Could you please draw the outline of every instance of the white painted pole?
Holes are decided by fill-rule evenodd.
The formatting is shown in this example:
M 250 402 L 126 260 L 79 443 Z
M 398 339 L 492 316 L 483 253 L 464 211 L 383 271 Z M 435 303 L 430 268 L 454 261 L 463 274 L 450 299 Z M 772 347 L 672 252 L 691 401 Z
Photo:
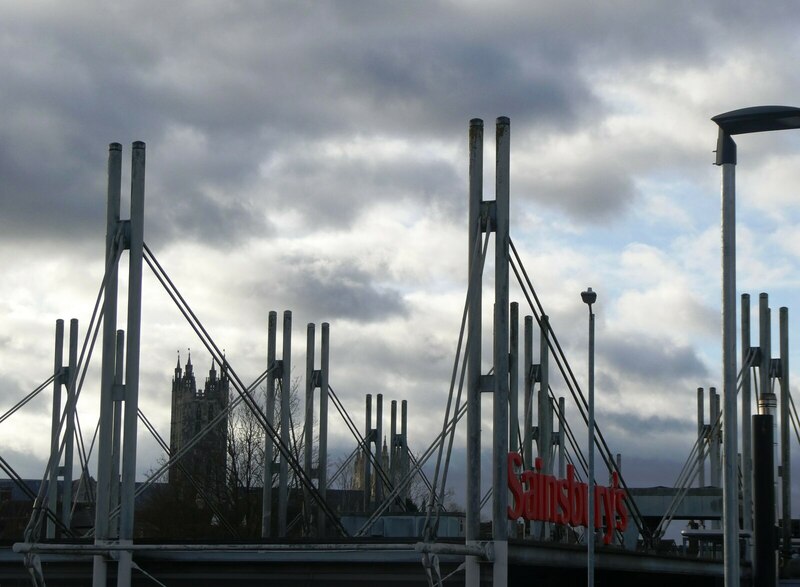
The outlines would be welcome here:
M 138 412 L 142 290 L 143 238 L 145 183 L 145 142 L 138 141 L 132 145 L 130 241 L 127 336 L 126 363 L 125 400 L 122 459 L 122 480 L 120 506 L 120 544 L 132 544 L 134 523 Z M 117 582 L 118 587 L 130 587 L 132 555 L 131 551 L 120 551 Z
M 277 316 L 276 311 L 270 311 L 268 317 L 267 367 L 270 371 L 267 376 L 266 405 L 266 420 L 274 428 L 276 371 L 275 371 Z M 270 434 L 265 434 L 265 446 L 263 472 L 262 507 L 262 524 L 261 535 L 263 539 L 271 536 L 272 514 L 272 462 L 274 454 L 274 444 Z
M 476 266 L 477 259 L 475 243 L 482 230 L 480 224 L 483 195 L 483 120 L 471 119 L 469 129 L 469 161 L 468 266 L 470 278 L 469 288 L 467 382 L 466 513 L 465 541 L 467 546 L 478 546 L 480 525 L 481 475 L 481 399 L 480 382 L 481 372 L 482 300 L 482 276 L 479 271 L 470 269 Z M 465 587 L 480 587 L 479 559 L 475 556 L 465 556 Z
M 510 156 L 510 120 L 506 117 L 499 117 L 496 122 L 496 150 L 495 259 L 494 350 L 493 443 L 493 463 L 492 470 L 493 504 L 492 515 L 495 558 L 493 562 L 493 583 L 495 587 L 506 587 L 508 575 L 507 561 L 508 553 L 507 521 L 508 493 L 507 482 L 509 367 L 509 265 L 508 261 L 509 243 Z
M 114 244 L 120 221 L 121 163 L 122 147 L 118 142 L 109 145 L 108 165 L 107 222 L 105 248 L 105 259 L 108 272 L 104 295 L 100 409 L 98 437 L 98 452 L 95 521 L 95 545 L 102 546 L 108 538 L 110 489 L 112 476 L 111 467 L 112 420 L 113 414 L 112 397 L 114 378 L 115 346 L 117 316 L 118 266 L 117 262 L 111 262 L 116 258 L 119 245 Z M 107 587 L 107 565 L 103 555 L 93 555 L 93 587 Z

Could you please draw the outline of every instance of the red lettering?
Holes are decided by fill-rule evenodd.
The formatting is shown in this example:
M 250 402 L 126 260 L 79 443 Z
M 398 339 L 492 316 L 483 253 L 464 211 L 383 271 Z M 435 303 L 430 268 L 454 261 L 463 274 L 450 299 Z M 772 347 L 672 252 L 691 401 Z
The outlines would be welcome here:
M 565 478 L 557 482 L 558 503 L 560 510 L 557 514 L 556 519 L 556 523 L 563 524 L 569 523 L 570 517 L 570 497 L 569 493 L 568 482 Z
M 539 475 L 532 471 L 524 471 L 522 474 L 522 480 L 526 487 L 526 494 L 524 514 L 525 519 L 532 520 L 539 518 L 539 511 L 537 507 L 536 477 Z
M 515 452 L 509 452 L 507 459 L 507 479 L 508 487 L 512 494 L 512 501 L 513 507 L 508 505 L 508 519 L 515 520 L 521 516 L 525 504 L 523 490 L 521 483 L 515 472 L 515 468 L 522 466 L 522 460 L 520 455 Z
M 612 540 L 615 527 L 616 516 L 615 513 L 615 496 L 612 488 L 603 488 L 603 500 L 605 524 L 604 544 L 609 544 Z

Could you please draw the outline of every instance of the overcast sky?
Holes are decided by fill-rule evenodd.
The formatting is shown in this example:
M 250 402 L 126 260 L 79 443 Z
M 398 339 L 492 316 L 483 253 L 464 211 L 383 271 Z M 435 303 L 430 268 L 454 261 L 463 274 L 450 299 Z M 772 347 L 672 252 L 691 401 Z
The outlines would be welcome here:
M 110 141 L 124 144 L 123 211 L 127 206 L 131 141 L 147 142 L 146 241 L 242 378 L 249 381 L 264 369 L 268 311 L 293 310 L 296 374 L 302 374 L 306 322 L 331 323 L 331 384 L 360 424 L 366 392 L 409 402 L 411 448 L 422 451 L 441 425 L 466 289 L 467 128 L 473 116 L 486 120 L 486 199 L 493 199 L 495 117 L 511 117 L 511 233 L 580 382 L 586 381 L 587 312 L 578 294 L 589 285 L 597 291 L 597 420 L 631 483 L 671 485 L 694 440 L 696 387 L 720 386 L 720 171 L 713 165 L 717 129 L 709 117 L 736 108 L 764 104 L 800 105 L 796 3 L 694 2 L 619 2 L 146 2 L 0 2 L 0 348 L 0 409 L 6 409 L 48 377 L 52 367 L 54 320 L 80 318 L 83 336 L 102 279 L 107 148 Z M 772 308 L 789 305 L 792 331 L 799 324 L 800 132 L 738 137 L 738 289 L 754 296 L 769 291 Z M 141 408 L 165 436 L 169 431 L 170 380 L 178 349 L 184 362 L 189 347 L 198 372 L 209 368 L 210 358 L 151 275 L 144 276 Z M 48 444 L 50 392 L 0 426 L 2 453 L 24 476 L 40 476 Z M 97 378 L 89 375 L 80 408 L 84 436 L 89 443 L 97 418 Z M 142 432 L 139 472 L 150 470 L 160 452 Z M 354 445 L 335 416 L 330 445 L 345 455 Z M 566 396 L 564 383 L 553 375 L 555 393 Z M 586 436 L 568 403 L 577 435 Z

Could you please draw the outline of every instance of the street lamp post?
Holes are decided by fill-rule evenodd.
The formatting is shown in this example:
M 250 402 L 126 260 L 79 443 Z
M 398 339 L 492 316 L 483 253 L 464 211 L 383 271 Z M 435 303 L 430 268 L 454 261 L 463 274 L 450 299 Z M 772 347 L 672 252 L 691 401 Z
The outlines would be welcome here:
M 722 272 L 723 404 L 725 424 L 723 430 L 723 525 L 725 585 L 739 586 L 737 446 L 738 442 L 736 392 L 736 313 L 735 298 L 736 294 L 735 225 L 735 169 L 737 154 L 732 135 L 800 128 L 800 108 L 781 106 L 762 106 L 734 110 L 711 118 L 719 127 L 715 164 L 722 167 Z M 747 454 L 743 462 L 746 478 L 750 469 Z M 744 438 L 744 445 L 749 444 L 750 438 Z
M 588 470 L 587 547 L 587 587 L 594 587 L 595 523 L 594 511 L 596 506 L 594 486 L 595 482 L 594 454 L 595 450 L 594 435 L 595 424 L 594 405 L 594 365 L 595 343 L 595 315 L 591 308 L 597 298 L 597 294 L 590 287 L 581 294 L 582 301 L 588 306 L 589 314 L 589 342 L 588 365 Z

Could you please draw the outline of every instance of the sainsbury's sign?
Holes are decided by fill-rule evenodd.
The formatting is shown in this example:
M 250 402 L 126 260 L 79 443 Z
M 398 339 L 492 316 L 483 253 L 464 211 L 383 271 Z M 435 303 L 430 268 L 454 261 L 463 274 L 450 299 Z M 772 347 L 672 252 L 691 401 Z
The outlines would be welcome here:
M 541 472 L 542 460 L 537 457 L 533 470 L 522 470 L 522 458 L 517 452 L 509 452 L 508 457 L 508 487 L 513 497 L 513 502 L 508 508 L 508 518 L 512 520 L 519 519 L 567 524 L 576 527 L 588 527 L 588 484 L 576 481 L 573 466 L 567 464 L 566 479 L 560 479 Z M 618 473 L 613 472 L 611 487 L 594 485 L 594 528 L 605 528 L 604 543 L 610 544 L 615 530 L 624 531 L 628 523 L 628 512 L 624 501 L 626 492 L 619 487 Z

